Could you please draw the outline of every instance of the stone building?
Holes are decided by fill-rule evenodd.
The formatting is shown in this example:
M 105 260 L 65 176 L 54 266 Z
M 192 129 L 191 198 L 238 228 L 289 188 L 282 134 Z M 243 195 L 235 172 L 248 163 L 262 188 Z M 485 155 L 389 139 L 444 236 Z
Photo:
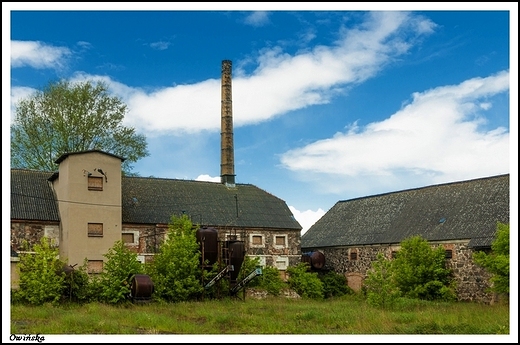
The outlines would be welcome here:
M 301 248 L 303 253 L 317 251 L 321 252 L 325 258 L 325 268 L 346 275 L 349 286 L 356 290 L 360 290 L 368 270 L 380 251 L 388 258 L 392 258 L 392 253 L 398 251 L 400 243 L 411 236 L 419 235 L 430 242 L 432 246 L 442 246 L 446 250 L 446 267 L 453 270 L 457 285 L 458 300 L 472 301 L 493 302 L 496 296 L 487 292 L 490 276 L 484 269 L 473 262 L 472 253 L 478 250 L 490 251 L 492 242 L 495 238 L 498 222 L 509 225 L 509 174 L 443 184 L 353 199 L 338 202 L 302 236 Z
M 16 282 L 16 268 L 17 256 L 25 239 L 31 244 L 37 243 L 42 237 L 50 238 L 59 249 L 60 257 L 71 265 L 82 265 L 87 258 L 89 272 L 96 273 L 103 269 L 104 256 L 117 240 L 121 240 L 136 253 L 143 263 L 152 259 L 165 235 L 172 216 L 187 215 L 196 226 L 217 229 L 220 242 L 231 240 L 243 242 L 245 255 L 259 258 L 262 265 L 276 266 L 284 277 L 287 266 L 298 264 L 301 256 L 300 243 L 301 227 L 284 201 L 262 189 L 250 184 L 235 183 L 231 77 L 231 61 L 223 59 L 221 73 L 221 183 L 161 178 L 122 176 L 121 165 L 125 158 L 98 150 L 66 153 L 57 158 L 58 172 L 46 172 L 11 168 L 11 281 Z
M 37 243 L 43 237 L 51 238 L 53 244 L 59 248 L 60 257 L 72 265 L 82 265 L 86 257 L 90 273 L 101 272 L 105 255 L 117 240 L 121 240 L 136 253 L 143 263 L 152 259 L 165 235 L 172 216 L 187 215 L 197 227 L 203 226 L 217 229 L 220 240 L 224 241 L 231 238 L 244 242 L 245 255 L 259 258 L 263 265 L 276 266 L 283 272 L 288 266 L 297 264 L 301 258 L 300 239 L 301 227 L 283 200 L 251 184 L 228 184 L 187 180 L 121 176 L 121 158 L 101 151 L 95 150 L 66 154 L 58 159 L 59 171 L 54 173 L 20 169 L 11 169 L 11 263 L 15 265 L 24 240 L 32 244 Z

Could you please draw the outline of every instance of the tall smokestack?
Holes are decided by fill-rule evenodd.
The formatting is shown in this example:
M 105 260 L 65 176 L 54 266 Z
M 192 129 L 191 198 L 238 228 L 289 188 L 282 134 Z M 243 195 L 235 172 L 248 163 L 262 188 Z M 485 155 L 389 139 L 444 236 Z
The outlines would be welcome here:
M 222 60 L 221 85 L 221 183 L 234 187 L 235 185 L 234 160 L 233 129 L 232 106 L 231 78 L 232 72 L 232 64 L 230 60 Z

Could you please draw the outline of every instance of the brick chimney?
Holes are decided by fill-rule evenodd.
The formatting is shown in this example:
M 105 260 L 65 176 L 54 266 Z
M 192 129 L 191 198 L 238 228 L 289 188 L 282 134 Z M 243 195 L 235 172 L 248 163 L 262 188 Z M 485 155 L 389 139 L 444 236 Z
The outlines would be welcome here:
M 234 157 L 233 132 L 232 103 L 232 93 L 231 89 L 232 63 L 230 60 L 222 60 L 221 85 L 221 182 L 227 186 L 235 187 Z

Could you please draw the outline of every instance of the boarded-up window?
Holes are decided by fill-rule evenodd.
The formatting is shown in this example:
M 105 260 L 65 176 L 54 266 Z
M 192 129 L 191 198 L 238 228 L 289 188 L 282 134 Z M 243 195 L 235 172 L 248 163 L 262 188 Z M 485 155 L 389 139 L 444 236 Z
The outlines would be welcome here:
M 89 176 L 88 179 L 88 190 L 93 190 L 102 191 L 103 189 L 103 179 L 102 177 L 94 176 Z
M 356 250 L 352 250 L 350 253 L 350 260 L 357 260 L 357 252 Z
M 280 246 L 285 246 L 286 244 L 286 237 L 284 236 L 276 236 L 275 239 L 275 245 Z
M 88 260 L 87 267 L 87 271 L 88 273 L 97 274 L 102 272 L 103 270 L 103 260 Z
M 452 257 L 452 250 L 445 250 L 445 258 L 447 259 L 451 259 Z
M 128 243 L 133 244 L 134 242 L 134 233 L 123 233 L 122 235 L 122 239 L 123 243 Z
M 288 265 L 288 258 L 286 257 L 277 257 L 275 262 L 275 266 L 280 270 L 284 270 L 287 269 Z
M 264 244 L 262 242 L 262 236 L 260 235 L 253 235 L 252 238 L 252 244 L 255 245 L 260 245 Z
M 91 237 L 102 237 L 103 235 L 103 224 L 101 223 L 88 223 L 88 236 Z

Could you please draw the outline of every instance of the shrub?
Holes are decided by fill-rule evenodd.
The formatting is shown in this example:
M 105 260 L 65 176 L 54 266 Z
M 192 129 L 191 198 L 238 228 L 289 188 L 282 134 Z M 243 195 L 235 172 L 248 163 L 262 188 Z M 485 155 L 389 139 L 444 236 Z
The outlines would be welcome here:
M 496 237 L 492 244 L 492 251 L 489 255 L 484 252 L 477 252 L 473 254 L 474 262 L 487 269 L 492 275 L 491 281 L 493 284 L 491 290 L 498 293 L 505 293 L 509 294 L 510 278 L 509 280 L 510 260 L 510 251 L 509 247 L 510 241 L 510 229 L 509 224 L 497 223 L 497 230 Z
M 271 295 L 277 296 L 282 292 L 280 291 L 288 285 L 281 278 L 279 270 L 275 267 L 267 266 L 262 268 L 262 274 L 256 277 L 249 282 L 248 281 L 247 287 L 256 288 L 267 291 Z M 258 257 L 254 258 L 247 256 L 244 259 L 241 270 L 239 274 L 238 279 L 240 281 L 249 275 L 255 269 L 260 266 L 260 261 Z
M 325 272 L 327 273 L 317 275 L 323 284 L 324 298 L 339 297 L 348 294 L 352 294 L 353 290 L 347 285 L 347 280 L 345 276 L 332 271 Z
M 416 298 L 428 300 L 452 300 L 456 299 L 456 295 L 453 286 L 451 271 L 445 268 L 445 251 L 443 247 L 432 248 L 430 244 L 424 239 L 419 236 L 413 236 L 401 242 L 401 248 L 396 254 L 395 258 L 390 266 L 392 273 L 393 280 L 401 292 L 404 297 Z
M 24 243 L 24 248 L 26 252 L 20 254 L 20 261 L 17 267 L 19 271 L 19 289 L 13 291 L 12 299 L 16 302 L 23 302 L 35 305 L 41 305 L 48 302 L 53 303 L 57 303 L 61 299 L 65 286 L 65 274 L 62 269 L 65 264 L 58 259 L 59 253 L 58 249 L 51 246 L 49 239 L 43 237 L 39 243 L 30 248 L 27 242 Z M 32 250 L 35 253 L 26 253 Z
M 376 261 L 372 263 L 371 269 L 367 272 L 367 276 L 363 284 L 363 288 L 368 304 L 377 307 L 392 307 L 400 295 L 400 291 L 395 282 L 393 275 L 392 262 L 384 257 L 383 253 L 379 253 Z
M 318 274 L 314 272 L 309 272 L 310 265 L 305 262 L 301 262 L 295 266 L 291 266 L 287 268 L 287 272 L 289 275 L 288 281 L 289 287 L 297 292 L 302 298 L 323 299 L 324 297 L 324 291 L 323 282 L 318 278 Z
M 92 277 L 93 293 L 99 293 L 99 300 L 106 303 L 114 304 L 124 302 L 128 297 L 130 293 L 130 284 L 128 281 L 129 275 L 142 273 L 143 269 L 143 265 L 137 260 L 137 254 L 128 249 L 121 239 L 115 243 L 104 256 L 108 259 L 103 266 L 103 272 L 97 277 Z
M 89 276 L 87 272 L 87 268 L 88 260 L 85 258 L 83 265 L 79 267 L 71 266 L 68 268 L 64 278 L 64 282 L 65 284 L 63 294 L 64 299 L 68 299 L 69 301 L 74 302 L 83 303 L 98 299 L 91 291 L 90 280 Z
M 183 215 L 179 217 L 172 215 L 166 240 L 159 247 L 159 252 L 154 258 L 154 262 L 149 266 L 150 274 L 155 286 L 155 297 L 166 301 L 177 302 L 198 298 L 202 295 L 203 290 L 200 266 L 200 251 L 196 236 L 196 231 L 187 215 Z

